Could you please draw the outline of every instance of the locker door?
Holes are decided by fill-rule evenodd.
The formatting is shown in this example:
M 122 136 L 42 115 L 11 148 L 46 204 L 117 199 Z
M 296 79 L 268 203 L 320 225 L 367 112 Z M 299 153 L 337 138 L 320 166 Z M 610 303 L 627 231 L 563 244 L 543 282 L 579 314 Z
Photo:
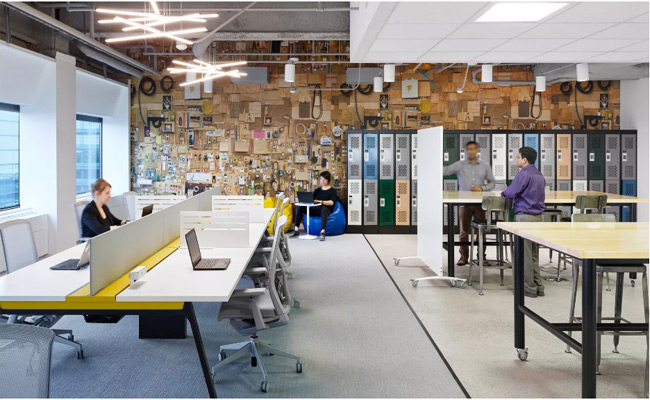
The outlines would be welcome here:
M 506 171 L 507 162 L 506 161 L 507 157 L 506 134 L 492 134 L 492 161 L 491 163 L 494 177 L 496 181 L 502 181 L 504 182 L 507 178 L 507 169 Z
M 605 177 L 605 138 L 603 134 L 598 134 L 590 133 L 588 136 L 589 160 L 588 177 L 591 180 L 603 180 Z
M 620 163 L 620 156 L 621 152 L 620 143 L 620 135 L 616 134 L 607 134 L 605 137 L 605 180 L 620 180 L 620 172 L 621 168 Z
M 413 180 L 417 179 L 417 145 L 417 133 L 412 133 L 411 136 L 411 179 Z
M 457 191 L 458 189 L 458 184 L 457 180 L 452 180 L 446 179 L 448 180 L 443 180 L 443 190 L 448 191 Z M 444 208 L 444 213 L 443 218 L 444 226 L 447 226 L 447 205 L 446 205 L 442 208 Z M 458 216 L 458 207 L 455 208 L 453 226 L 457 226 Z
M 586 134 L 574 134 L 572 140 L 573 138 L 573 151 L 572 160 L 573 166 L 572 170 L 573 180 L 585 180 L 588 178 L 587 175 L 588 164 L 587 163 L 588 159 L 587 136 Z
M 394 157 L 395 153 L 394 146 L 394 136 L 391 132 L 390 134 L 379 134 L 380 147 L 379 152 L 380 179 L 394 179 Z
M 540 150 L 538 156 L 539 157 L 540 171 L 546 179 L 547 183 L 550 181 L 554 181 L 556 176 L 555 169 L 555 134 L 540 134 Z
M 555 190 L 560 191 L 571 191 L 572 189 L 572 185 L 570 180 L 558 180 L 556 181 L 557 189 Z
M 395 180 L 379 180 L 379 225 L 393 225 L 395 222 Z
M 359 178 L 354 180 L 348 180 L 348 224 L 351 225 L 358 226 L 362 225 L 362 182 Z
M 396 175 L 396 179 L 401 180 L 408 180 L 411 174 L 410 167 L 410 135 L 406 134 L 396 134 L 396 149 L 395 153 Z
M 491 139 L 490 134 L 485 133 L 475 134 L 475 139 L 479 146 L 480 152 L 478 156 L 479 160 L 484 160 L 491 164 L 492 157 L 490 157 L 491 153 Z
M 637 140 L 635 134 L 623 134 L 621 137 L 621 146 L 622 150 L 621 157 L 621 165 L 622 169 L 621 180 L 637 180 L 636 151 L 636 144 Z
M 605 181 L 605 192 L 609 194 L 620 194 L 620 181 L 616 180 L 614 181 Z M 621 221 L 621 207 L 617 206 L 606 206 L 606 213 L 613 214 L 616 216 L 616 221 Z
M 622 181 L 622 185 L 621 194 L 627 196 L 636 196 L 636 181 Z M 621 220 L 625 222 L 630 222 L 631 220 L 630 211 L 630 207 L 621 207 Z
M 348 179 L 362 179 L 362 166 L 363 162 L 362 155 L 362 138 L 360 132 L 348 132 L 348 158 L 347 162 L 348 166 Z
M 601 180 L 589 180 L 589 190 L 592 191 L 600 192 L 604 192 L 605 188 L 605 182 Z
M 523 134 L 507 134 L 508 154 L 508 173 L 507 180 L 513 180 L 519 169 L 516 160 L 519 150 L 523 145 Z
M 548 179 L 546 180 L 545 189 L 547 191 L 554 191 L 556 182 L 555 179 Z
M 557 180 L 570 180 L 572 175 L 571 162 L 572 158 L 571 147 L 571 134 L 558 134 L 556 138 L 557 140 L 557 155 L 556 160 Z
M 539 140 L 539 135 L 535 133 L 536 134 L 525 134 L 524 137 L 524 146 L 526 147 L 530 147 L 534 149 L 538 155 L 538 156 L 535 162 L 535 167 L 539 170 L 540 155 Z
M 573 183 L 573 191 L 587 191 L 588 189 L 588 181 L 586 180 L 574 180 Z
M 474 140 L 474 134 L 460 134 L 459 137 L 460 142 L 459 145 L 459 159 L 461 160 L 465 160 L 466 156 L 465 154 L 466 144 L 469 142 Z
M 410 225 L 410 204 L 411 200 L 409 190 L 410 180 L 396 180 L 396 198 L 395 203 L 396 215 L 396 219 L 395 224 L 401 226 L 406 225 Z
M 364 179 L 371 180 L 378 180 L 378 135 L 365 133 L 363 136 L 364 156 Z
M 417 180 L 412 180 L 411 183 L 411 224 L 413 225 L 417 225 Z
M 363 180 L 363 213 L 364 217 L 363 224 L 366 225 L 378 225 L 378 180 Z

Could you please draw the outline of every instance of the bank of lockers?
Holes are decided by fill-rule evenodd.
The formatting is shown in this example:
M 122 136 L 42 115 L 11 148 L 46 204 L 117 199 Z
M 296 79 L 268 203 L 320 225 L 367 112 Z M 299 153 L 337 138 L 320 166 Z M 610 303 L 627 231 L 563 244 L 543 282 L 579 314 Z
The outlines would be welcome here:
M 475 140 L 478 144 L 480 152 L 478 156 L 479 160 L 484 160 L 489 163 L 491 163 L 491 141 L 490 134 L 477 133 L 475 136 Z
M 417 169 L 417 138 L 417 134 L 412 134 L 411 137 L 411 178 L 412 180 L 416 180 L 418 176 Z
M 605 138 L 603 134 L 599 134 L 589 133 L 588 138 L 589 159 L 588 166 L 588 178 L 591 180 L 601 180 L 605 178 Z
M 411 191 L 411 221 L 412 225 L 417 225 L 417 184 L 418 180 L 412 180 L 411 183 L 410 187 Z
M 570 134 L 559 134 L 556 136 L 557 154 L 556 160 L 557 180 L 570 180 L 572 176 L 572 169 L 571 164 L 572 156 L 571 149 L 572 139 Z
M 363 186 L 363 225 L 378 225 L 378 180 L 371 180 L 365 179 Z
M 465 149 L 466 151 L 466 144 L 471 141 L 474 141 L 474 134 L 460 134 L 459 137 L 459 160 L 465 160 L 466 158 Z
M 623 134 L 621 137 L 621 180 L 637 180 L 636 151 L 636 135 L 632 134 Z
M 573 180 L 573 191 L 587 191 L 588 189 L 588 181 L 586 180 Z
M 616 134 L 607 134 L 605 137 L 605 180 L 619 180 L 620 178 L 620 139 L 620 135 Z
M 394 179 L 394 158 L 395 153 L 394 144 L 394 135 L 391 133 L 387 134 L 380 134 L 379 137 L 379 169 L 380 167 L 379 175 L 379 179 Z
M 379 180 L 379 225 L 394 225 L 395 221 L 395 180 L 392 179 L 388 180 Z
M 574 134 L 572 138 L 573 140 L 572 146 L 573 150 L 572 157 L 572 179 L 577 180 L 587 180 L 588 162 L 587 164 L 588 157 L 587 134 Z
M 556 175 L 555 170 L 555 134 L 540 134 L 540 149 L 538 154 L 540 169 L 540 171 L 545 178 L 547 182 L 555 180 Z
M 523 146 L 523 134 L 508 134 L 507 137 L 508 163 L 508 173 L 507 180 L 513 180 L 519 169 L 516 161 L 519 149 Z
M 491 162 L 493 174 L 496 181 L 503 181 L 507 180 L 507 157 L 506 134 L 492 134 L 492 144 L 491 148 L 492 152 L 492 158 Z
M 410 212 L 410 206 L 411 200 L 409 187 L 411 182 L 408 180 L 396 180 L 396 190 L 395 209 L 396 217 L 395 224 L 400 226 L 407 225 L 411 225 Z
M 589 182 L 588 186 L 590 191 L 604 192 L 605 190 L 605 182 L 601 180 L 589 180 Z
M 410 167 L 410 160 L 411 156 L 410 147 L 411 135 L 407 134 L 395 134 L 395 179 L 409 180 L 411 174 Z
M 364 168 L 364 179 L 369 180 L 378 180 L 378 135 L 365 133 L 363 136 L 364 162 L 363 166 Z
M 525 134 L 524 137 L 524 145 L 525 147 L 529 147 L 534 149 L 538 155 L 538 156 L 535 161 L 535 166 L 539 171 L 540 155 L 539 157 L 540 152 L 539 145 L 539 135 L 537 134 Z
M 362 225 L 362 203 L 363 205 L 362 196 L 362 180 L 358 179 L 348 180 L 348 225 L 358 226 Z
M 348 179 L 352 180 L 355 179 L 362 179 L 362 169 L 363 165 L 362 150 L 362 138 L 361 133 L 348 133 L 348 158 L 347 162 L 348 166 Z

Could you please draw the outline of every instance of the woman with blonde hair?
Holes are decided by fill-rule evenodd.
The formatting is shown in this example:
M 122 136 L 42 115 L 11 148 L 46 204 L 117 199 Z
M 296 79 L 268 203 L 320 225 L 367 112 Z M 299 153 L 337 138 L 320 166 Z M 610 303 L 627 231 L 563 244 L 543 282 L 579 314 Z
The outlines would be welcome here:
M 81 218 L 82 232 L 82 237 L 93 237 L 105 232 L 109 231 L 111 226 L 122 225 L 126 224 L 128 220 L 123 221 L 115 217 L 110 211 L 106 204 L 111 197 L 111 186 L 105 179 L 101 178 L 91 185 L 91 191 L 94 199 L 84 207 Z

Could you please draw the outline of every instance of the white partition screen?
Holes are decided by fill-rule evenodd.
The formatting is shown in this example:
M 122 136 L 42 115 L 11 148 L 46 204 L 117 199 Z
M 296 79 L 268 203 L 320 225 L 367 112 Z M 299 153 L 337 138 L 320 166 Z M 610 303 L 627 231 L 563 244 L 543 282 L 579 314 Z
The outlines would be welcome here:
M 156 212 L 186 200 L 186 196 L 178 196 L 171 195 L 167 196 L 136 196 L 135 203 L 135 218 L 137 219 L 141 218 L 143 208 L 149 205 L 153 205 L 153 211 Z
M 264 214 L 264 200 L 263 196 L 212 196 L 212 211 L 248 211 L 250 214 L 250 223 L 256 223 L 265 222 L 266 220 Z
M 180 227 L 181 247 L 186 249 L 187 245 L 185 236 L 191 229 L 195 229 L 197 237 L 200 247 L 219 248 L 227 247 L 230 248 L 243 248 L 250 247 L 249 240 L 249 212 L 245 211 L 182 211 L 180 218 Z

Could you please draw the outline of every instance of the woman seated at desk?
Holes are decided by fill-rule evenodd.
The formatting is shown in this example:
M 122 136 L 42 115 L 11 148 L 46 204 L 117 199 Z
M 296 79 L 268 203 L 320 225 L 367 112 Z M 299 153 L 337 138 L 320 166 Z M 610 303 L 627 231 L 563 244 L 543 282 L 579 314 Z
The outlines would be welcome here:
M 82 236 L 87 238 L 94 237 L 102 233 L 109 231 L 111 226 L 127 224 L 128 220 L 123 221 L 115 217 L 110 211 L 106 204 L 111 197 L 111 185 L 105 180 L 101 178 L 91 185 L 91 191 L 93 196 L 93 200 L 85 206 L 81 216 Z
M 327 223 L 328 216 L 333 212 L 337 198 L 336 189 L 330 186 L 331 175 L 327 170 L 320 173 L 319 179 L 320 187 L 315 189 L 314 194 L 314 203 L 322 205 L 322 207 L 313 207 L 310 211 L 310 216 L 320 216 L 321 220 L 321 231 L 318 239 L 321 241 L 325 240 L 325 230 Z M 302 221 L 303 217 L 306 212 L 306 207 L 302 206 L 297 206 L 297 216 L 295 220 L 295 231 L 293 237 L 299 237 L 299 228 Z

